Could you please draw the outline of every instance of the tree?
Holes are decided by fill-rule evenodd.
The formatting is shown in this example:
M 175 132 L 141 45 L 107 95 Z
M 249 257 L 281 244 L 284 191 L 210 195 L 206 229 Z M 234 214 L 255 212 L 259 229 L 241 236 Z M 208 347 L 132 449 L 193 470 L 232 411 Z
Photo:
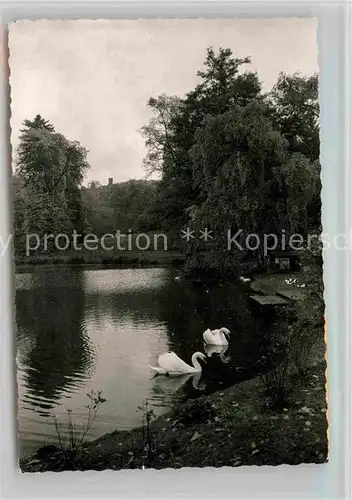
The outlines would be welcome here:
M 33 120 L 29 120 L 27 119 L 23 121 L 24 129 L 21 130 L 21 132 L 25 132 L 29 130 L 30 129 L 39 129 L 46 130 L 50 132 L 54 132 L 55 130 L 53 125 L 48 121 L 41 117 L 41 115 L 37 114 Z
M 89 167 L 87 160 L 87 151 L 78 141 L 70 141 L 60 133 L 55 132 L 54 126 L 39 115 L 32 120 L 25 120 L 21 131 L 20 142 L 17 151 L 16 163 L 17 167 L 16 172 L 22 186 L 22 209 L 23 213 L 22 228 L 23 232 L 36 232 L 39 236 L 49 232 L 65 232 L 75 229 L 81 232 L 84 224 L 82 216 L 80 187 L 86 171 Z
M 319 112 L 318 89 L 318 74 L 308 77 L 297 74 L 289 75 L 281 73 L 276 84 L 272 90 L 268 95 L 269 101 L 272 107 L 272 112 L 275 123 L 282 134 L 288 140 L 290 151 L 302 153 L 312 161 L 319 160 Z
M 266 106 L 260 101 L 253 100 L 244 107 L 237 106 L 222 115 L 205 117 L 204 127 L 197 130 L 192 151 L 194 183 L 198 185 L 200 191 L 191 225 L 199 230 L 207 227 L 213 230 L 216 238 L 212 246 L 214 251 L 213 268 L 218 261 L 222 269 L 229 262 L 228 270 L 235 271 L 234 256 L 237 252 L 237 260 L 245 261 L 249 258 L 257 262 L 257 267 L 265 268 L 267 264 L 263 243 L 264 235 L 273 234 L 279 238 L 283 229 L 288 236 L 298 232 L 306 237 L 308 233 L 307 206 L 320 189 L 320 181 L 318 165 L 313 163 L 300 153 L 290 154 L 287 140 L 276 130 L 267 112 Z M 261 244 L 253 250 L 247 249 L 242 238 L 243 252 L 239 252 L 236 245 L 229 253 L 227 236 L 229 229 L 233 235 L 240 227 L 244 235 L 255 234 Z M 199 241 L 194 248 L 195 253 L 199 251 Z M 250 246 L 256 245 L 254 240 Z
M 148 102 L 148 106 L 154 114 L 148 125 L 142 127 L 141 132 L 145 139 L 145 145 L 149 149 L 143 161 L 146 170 L 148 174 L 155 173 L 162 173 L 164 167 L 164 163 L 171 162 L 174 160 L 172 137 L 171 121 L 178 111 L 181 105 L 181 99 L 174 96 L 167 96 L 164 94 L 156 98 L 150 98 Z
M 236 106 L 229 111 L 217 116 L 208 116 L 205 121 L 205 126 L 197 131 L 192 151 L 194 182 L 200 186 L 201 194 L 198 203 L 198 208 L 192 222 L 199 230 L 207 227 L 214 231 L 213 256 L 213 266 L 216 270 L 216 262 L 223 273 L 234 272 L 236 267 L 233 263 L 247 259 L 251 254 L 264 268 L 265 258 L 262 245 L 250 253 L 242 240 L 244 251 L 240 252 L 236 246 L 228 250 L 228 230 L 234 235 L 238 229 L 242 229 L 244 237 L 252 233 L 262 239 L 264 234 L 278 233 L 284 218 L 285 201 L 280 199 L 277 181 L 277 172 L 287 161 L 287 143 L 274 129 L 267 115 L 265 106 L 259 101 L 253 101 L 244 107 Z M 199 245 L 195 245 L 195 252 L 199 251 Z
M 150 164 L 149 160 L 151 155 L 162 178 L 155 205 L 158 215 L 162 220 L 163 226 L 175 230 L 183 226 L 188 220 L 190 207 L 199 196 L 199 186 L 194 182 L 192 161 L 190 151 L 194 143 L 196 131 L 204 126 L 204 121 L 207 115 L 216 115 L 226 112 L 236 105 L 243 106 L 260 94 L 261 86 L 256 73 L 239 73 L 243 66 L 251 63 L 249 58 L 240 59 L 234 57 L 231 50 L 220 48 L 217 54 L 211 46 L 207 51 L 204 70 L 197 73 L 201 82 L 182 99 L 170 101 L 165 95 L 152 102 L 158 105 L 156 116 L 144 130 L 148 135 L 149 141 L 147 145 L 150 149 L 145 161 Z M 166 104 L 171 102 L 178 103 L 168 112 L 167 135 L 163 132 L 161 140 L 159 135 L 154 133 L 153 122 L 160 120 L 160 104 Z
M 310 160 L 313 167 L 320 175 L 319 156 L 320 149 L 319 128 L 318 74 L 308 77 L 297 74 L 292 75 L 288 75 L 281 73 L 276 84 L 272 90 L 268 95 L 268 102 L 271 108 L 272 117 L 275 125 L 283 136 L 288 140 L 289 146 L 289 150 L 293 153 L 300 153 Z M 315 229 L 319 227 L 321 219 L 321 208 L 320 187 L 307 206 L 307 215 L 309 226 Z
M 220 114 L 228 110 L 234 105 L 244 106 L 254 99 L 258 97 L 261 91 L 261 85 L 256 73 L 251 72 L 239 73 L 243 66 L 251 63 L 250 57 L 242 58 L 235 58 L 230 48 L 225 49 L 220 48 L 217 55 L 213 48 L 209 46 L 204 64 L 205 71 L 198 70 L 197 75 L 201 78 L 201 82 L 196 86 L 194 90 L 188 93 L 186 98 L 186 102 L 194 107 L 193 119 L 199 123 L 203 118 L 205 114 Z
M 17 151 L 17 172 L 24 179 L 26 186 L 30 187 L 47 194 L 53 196 L 66 188 L 68 183 L 72 182 L 76 185 L 80 185 L 83 180 L 85 171 L 89 168 L 87 160 L 87 150 L 76 141 L 72 142 L 67 139 L 61 134 L 40 128 L 31 128 L 24 131 L 20 137 L 21 142 Z
M 284 214 L 286 222 L 286 228 L 292 233 L 297 232 L 307 237 L 309 229 L 316 229 L 315 224 L 312 225 L 309 219 L 309 206 L 316 198 L 320 198 L 321 185 L 320 176 L 320 166 L 318 161 L 311 162 L 307 157 L 300 153 L 293 153 L 277 174 L 278 179 L 281 190 L 285 192 L 285 201 L 286 205 Z

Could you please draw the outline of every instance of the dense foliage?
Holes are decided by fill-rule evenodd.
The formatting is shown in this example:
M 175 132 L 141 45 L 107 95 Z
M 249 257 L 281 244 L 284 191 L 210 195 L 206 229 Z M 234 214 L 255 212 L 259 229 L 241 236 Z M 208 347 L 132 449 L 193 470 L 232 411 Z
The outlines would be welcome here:
M 306 237 L 309 231 L 320 228 L 320 180 L 317 75 L 310 77 L 281 75 L 271 92 L 263 94 L 257 73 L 243 71 L 250 62 L 249 58 L 237 59 L 229 49 L 220 49 L 218 53 L 208 48 L 204 71 L 198 71 L 199 84 L 182 98 L 163 96 L 150 99 L 148 105 L 155 114 L 149 125 L 143 128 L 148 152 L 146 159 L 147 170 L 162 173 L 149 221 L 154 224 L 175 232 L 187 227 L 197 231 L 207 228 L 212 231 L 213 241 L 202 254 L 199 250 L 205 246 L 198 240 L 194 239 L 189 251 L 188 269 L 202 269 L 227 273 L 235 268 L 234 264 L 253 260 L 255 266 L 263 268 L 266 264 L 262 246 L 254 252 L 228 252 L 228 231 L 235 232 L 241 227 L 243 234 L 254 233 L 260 237 L 272 233 L 280 236 L 283 230 L 290 234 L 299 233 Z
M 38 114 L 33 121 L 25 120 L 21 131 L 20 144 L 17 150 L 16 162 L 17 168 L 16 175 L 13 179 L 15 246 L 17 252 L 24 252 L 24 242 L 25 234 L 35 233 L 41 238 L 44 234 L 69 232 L 73 230 L 82 231 L 84 223 L 82 208 L 80 187 L 86 171 L 89 167 L 87 160 L 87 150 L 77 141 L 71 142 L 61 134 L 56 132 L 54 126 L 45 120 Z
M 90 232 L 95 233 L 98 237 L 108 233 L 115 233 L 118 229 L 122 232 L 143 230 L 145 225 L 148 225 L 148 218 L 149 208 L 154 199 L 157 185 L 156 181 L 140 180 L 132 180 L 104 186 L 94 181 L 89 184 L 87 188 L 82 188 L 82 198 L 88 227 Z

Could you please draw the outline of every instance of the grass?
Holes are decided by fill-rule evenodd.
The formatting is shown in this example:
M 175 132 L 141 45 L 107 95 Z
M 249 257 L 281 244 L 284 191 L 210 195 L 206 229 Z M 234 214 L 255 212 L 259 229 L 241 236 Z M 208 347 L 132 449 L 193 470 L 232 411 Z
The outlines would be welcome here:
M 274 295 L 278 292 L 289 290 L 298 290 L 302 291 L 302 289 L 298 289 L 293 285 L 288 285 L 285 283 L 285 279 L 293 277 L 299 281 L 304 281 L 304 277 L 303 273 L 294 272 L 296 273 L 292 273 L 256 274 L 255 279 L 250 285 L 251 290 L 255 292 L 264 294 L 269 295 Z
M 192 405 L 195 405 L 194 418 L 184 419 L 184 404 L 180 403 L 172 411 L 150 423 L 150 431 L 153 436 L 153 452 L 148 458 L 148 467 L 157 469 L 187 467 L 296 464 L 303 463 L 326 463 L 328 450 L 325 387 L 325 363 L 320 356 L 310 368 L 303 379 L 292 376 L 292 389 L 288 406 L 280 411 L 273 409 L 265 393 L 263 385 L 259 377 L 233 386 L 223 391 L 187 403 L 188 407 L 187 414 L 192 414 Z M 71 466 L 69 470 L 92 470 L 140 468 L 146 466 L 145 439 L 145 429 L 138 428 L 131 431 L 116 431 L 84 445 L 81 454 Z M 38 455 L 22 461 L 21 466 L 22 471 L 32 472 L 52 470 L 66 470 L 60 462 L 55 460 L 54 448 L 50 459 L 39 459 Z

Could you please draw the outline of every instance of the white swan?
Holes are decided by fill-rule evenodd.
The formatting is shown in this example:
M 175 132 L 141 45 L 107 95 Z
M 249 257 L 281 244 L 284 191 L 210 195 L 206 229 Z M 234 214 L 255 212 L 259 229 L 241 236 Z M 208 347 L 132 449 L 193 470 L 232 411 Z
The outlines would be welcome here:
M 239 279 L 240 281 L 244 283 L 248 283 L 252 281 L 251 278 L 247 277 L 240 276 Z
M 193 366 L 191 366 L 186 363 L 173 352 L 163 354 L 158 357 L 158 366 L 156 367 L 150 366 L 150 368 L 158 374 L 163 374 L 167 375 L 176 376 L 187 374 L 198 373 L 202 371 L 202 368 L 198 360 L 199 359 L 205 360 L 206 356 L 200 352 L 195 352 L 192 357 L 192 362 Z
M 285 283 L 291 285 L 295 285 L 300 288 L 302 288 L 306 287 L 306 284 L 301 282 L 298 282 L 298 279 L 288 278 L 289 279 L 285 279 Z
M 204 341 L 206 344 L 217 345 L 228 345 L 228 341 L 227 337 L 229 337 L 230 333 L 230 332 L 227 328 L 223 327 L 222 328 L 211 331 L 212 330 L 208 329 L 203 333 L 203 337 Z

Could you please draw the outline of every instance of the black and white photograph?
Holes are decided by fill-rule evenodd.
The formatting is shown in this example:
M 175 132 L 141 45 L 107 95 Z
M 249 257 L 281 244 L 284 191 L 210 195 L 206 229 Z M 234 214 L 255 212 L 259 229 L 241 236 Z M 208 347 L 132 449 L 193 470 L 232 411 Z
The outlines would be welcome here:
M 62 20 L 17 21 L 9 26 L 12 234 L 1 242 L 1 255 L 13 245 L 17 388 L 18 462 L 22 473 L 70 471 L 297 465 L 305 463 L 320 464 L 328 461 L 327 358 L 322 249 L 336 245 L 322 229 L 319 82 L 317 23 L 315 18 Z

